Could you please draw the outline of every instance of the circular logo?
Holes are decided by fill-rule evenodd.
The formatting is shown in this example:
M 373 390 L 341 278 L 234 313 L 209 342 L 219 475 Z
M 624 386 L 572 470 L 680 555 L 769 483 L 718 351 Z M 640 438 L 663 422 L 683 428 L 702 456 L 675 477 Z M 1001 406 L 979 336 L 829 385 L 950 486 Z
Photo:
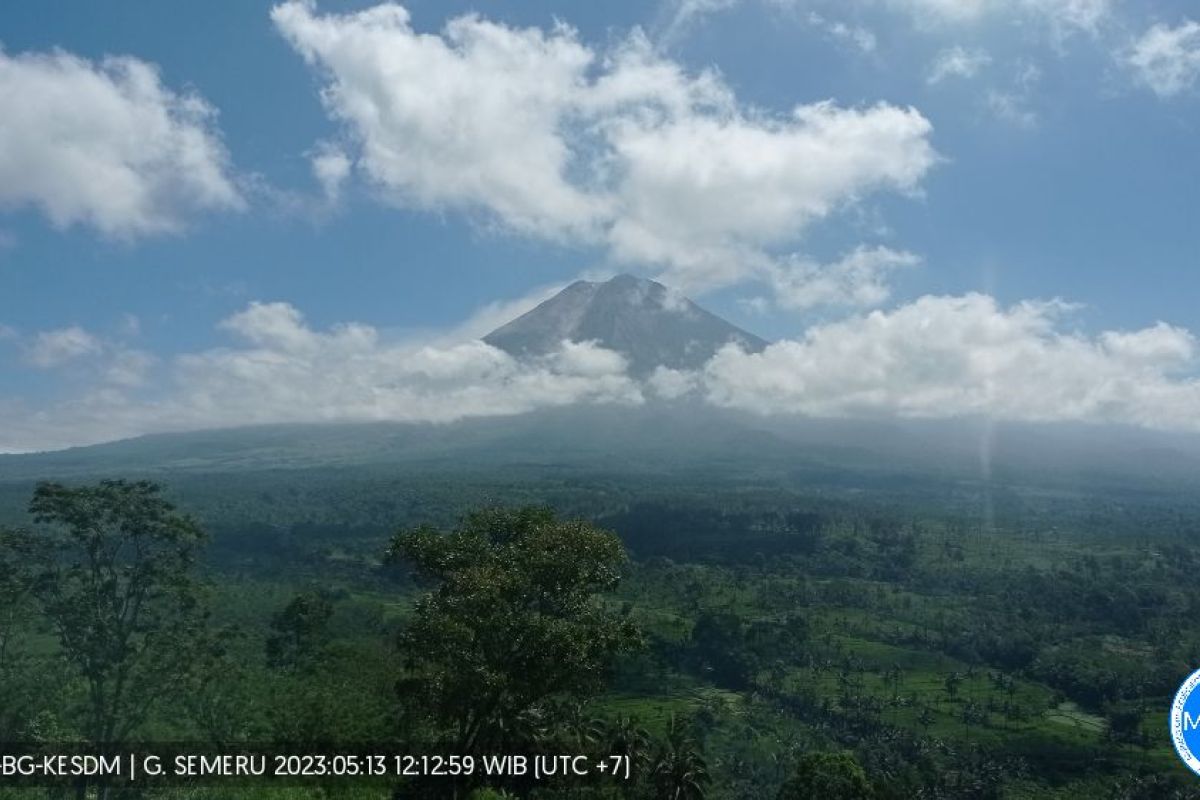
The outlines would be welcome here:
M 1173 744 L 1181 760 L 1193 771 L 1200 775 L 1200 689 L 1200 669 L 1188 677 L 1180 687 L 1175 696 L 1170 715 L 1170 731 Z

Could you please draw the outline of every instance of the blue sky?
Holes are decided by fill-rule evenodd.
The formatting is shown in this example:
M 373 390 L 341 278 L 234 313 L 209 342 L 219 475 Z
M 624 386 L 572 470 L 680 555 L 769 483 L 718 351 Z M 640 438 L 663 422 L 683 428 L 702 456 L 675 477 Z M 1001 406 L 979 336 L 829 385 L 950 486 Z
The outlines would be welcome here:
M 951 415 L 980 413 L 1188 428 L 1197 397 L 1194 331 L 1200 330 L 1196 186 L 1200 184 L 1200 16 L 1184 2 L 1005 0 L 687 0 L 663 3 L 409 2 L 386 15 L 371 2 L 274 3 L 227 0 L 200 4 L 51 2 L 0 7 L 0 425 L 0 450 L 43 449 L 157 430 L 294 419 L 295 394 L 316 396 L 307 419 L 437 419 L 448 401 L 458 417 L 491 410 L 466 396 L 520 369 L 479 350 L 472 336 L 572 279 L 628 271 L 664 279 L 740 325 L 782 342 L 765 360 L 724 358 L 702 376 L 663 376 L 673 389 L 638 386 L 605 371 L 603 354 L 576 354 L 538 368 L 575 383 L 501 407 L 502 413 L 567 402 L 636 402 L 656 392 L 699 391 L 715 402 L 769 413 Z M 246 378 L 250 366 L 295 356 L 300 335 L 346 355 L 333 340 L 347 323 L 371 332 L 363 372 L 339 378 L 361 390 L 350 398 L 323 385 L 322 359 L 305 355 L 283 371 Z M 879 386 L 833 376 L 834 340 L 864 362 L 880 351 L 872 329 L 893 348 L 876 368 Z M 471 362 L 447 390 L 412 362 Z M 108 90 L 112 125 L 73 112 Z M 1049 378 L 1061 382 L 1049 400 L 1029 401 L 1022 386 Z M 135 92 L 128 63 L 147 69 L 151 88 Z M 1039 354 L 1033 367 L 1008 365 L 1002 352 Z M 386 403 L 364 400 L 403 384 Z

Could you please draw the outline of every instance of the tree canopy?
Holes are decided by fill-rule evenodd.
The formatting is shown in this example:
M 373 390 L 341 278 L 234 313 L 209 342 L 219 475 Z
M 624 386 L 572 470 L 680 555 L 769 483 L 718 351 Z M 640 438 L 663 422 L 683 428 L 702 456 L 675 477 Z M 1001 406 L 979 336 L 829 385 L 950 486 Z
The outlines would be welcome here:
M 390 545 L 390 558 L 410 564 L 422 580 L 433 582 L 435 588 L 416 603 L 414 616 L 399 638 L 406 672 L 400 686 L 407 712 L 424 720 L 433 736 L 444 739 L 460 753 L 479 753 L 514 745 L 532 736 L 530 729 L 545 725 L 560 699 L 586 697 L 600 688 L 612 660 L 641 641 L 632 620 L 607 608 L 596 595 L 616 587 L 626 555 L 617 536 L 585 522 L 559 520 L 546 508 L 524 508 L 516 510 L 492 509 L 470 514 L 455 530 L 444 532 L 426 527 L 398 534 Z

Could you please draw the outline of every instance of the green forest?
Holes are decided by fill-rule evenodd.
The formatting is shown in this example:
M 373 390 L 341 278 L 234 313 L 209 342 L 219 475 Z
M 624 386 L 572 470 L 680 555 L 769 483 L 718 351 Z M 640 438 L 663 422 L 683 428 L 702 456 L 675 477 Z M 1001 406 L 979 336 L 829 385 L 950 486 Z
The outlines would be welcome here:
M 695 475 L 648 483 L 615 477 L 510 473 L 477 480 L 434 473 L 392 474 L 381 468 L 370 473 L 300 472 L 4 485 L 0 546 L 0 741 L 34 751 L 70 747 L 103 754 L 170 743 L 198 753 L 277 752 L 411 754 L 414 766 L 406 775 L 329 774 L 297 780 L 194 781 L 135 788 L 100 779 L 0 788 L 0 797 L 296 797 L 617 798 L 1200 798 L 1169 742 L 1166 716 L 1175 687 L 1200 663 L 1197 512 L 1178 497 L 896 485 L 869 492 L 771 487 Z M 490 756 L 586 756 L 589 764 L 616 763 L 627 775 L 524 775 L 481 767 Z

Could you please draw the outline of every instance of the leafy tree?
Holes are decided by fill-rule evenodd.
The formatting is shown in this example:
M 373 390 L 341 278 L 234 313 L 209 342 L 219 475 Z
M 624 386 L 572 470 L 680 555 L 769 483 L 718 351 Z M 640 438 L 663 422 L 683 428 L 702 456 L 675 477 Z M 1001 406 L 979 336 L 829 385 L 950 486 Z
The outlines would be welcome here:
M 21 644 L 29 632 L 29 624 L 32 613 L 29 581 L 24 566 L 31 554 L 32 546 L 28 536 L 20 532 L 0 529 L 0 742 L 16 740 L 25 737 L 47 689 L 47 673 L 28 656 Z
M 1114 741 L 1127 742 L 1137 742 L 1141 737 L 1142 714 L 1135 708 L 1110 707 L 1105 715 L 1108 724 L 1107 733 Z
M 844 752 L 831 753 L 809 753 L 799 759 L 794 774 L 781 788 L 777 796 L 779 800 L 807 800 L 814 797 L 823 800 L 868 800 L 875 795 L 861 766 L 851 753 Z
M 24 539 L 20 566 L 31 592 L 55 630 L 64 658 L 79 672 L 85 684 L 87 700 L 80 724 L 85 738 L 106 747 L 126 741 L 171 692 L 205 663 L 216 647 L 207 630 L 207 617 L 199 584 L 191 575 L 195 553 L 204 536 L 196 524 L 159 496 L 159 486 L 148 482 L 103 481 L 93 486 L 70 488 L 53 482 L 39 485 L 28 508 L 36 521 L 45 527 L 39 536 Z
M 271 632 L 265 643 L 267 662 L 272 668 L 293 668 L 310 663 L 321 646 L 328 639 L 328 625 L 334 613 L 333 603 L 328 593 L 317 590 L 302 593 L 293 598 L 284 608 L 273 616 L 270 625 Z
M 586 523 L 560 521 L 546 508 L 526 508 L 518 510 L 493 509 L 470 514 L 458 528 L 446 534 L 427 527 L 398 534 L 391 544 L 390 558 L 412 564 L 421 579 L 435 582 L 436 588 L 416 603 L 414 616 L 400 637 L 405 673 L 398 686 L 409 717 L 426 720 L 434 736 L 444 738 L 457 754 L 489 752 L 499 743 L 514 744 L 512 733 L 538 719 L 540 727 L 552 727 L 544 717 L 557 707 L 556 700 L 583 698 L 602 688 L 611 661 L 640 642 L 640 635 L 630 619 L 607 609 L 596 595 L 616 587 L 625 555 L 617 536 Z

